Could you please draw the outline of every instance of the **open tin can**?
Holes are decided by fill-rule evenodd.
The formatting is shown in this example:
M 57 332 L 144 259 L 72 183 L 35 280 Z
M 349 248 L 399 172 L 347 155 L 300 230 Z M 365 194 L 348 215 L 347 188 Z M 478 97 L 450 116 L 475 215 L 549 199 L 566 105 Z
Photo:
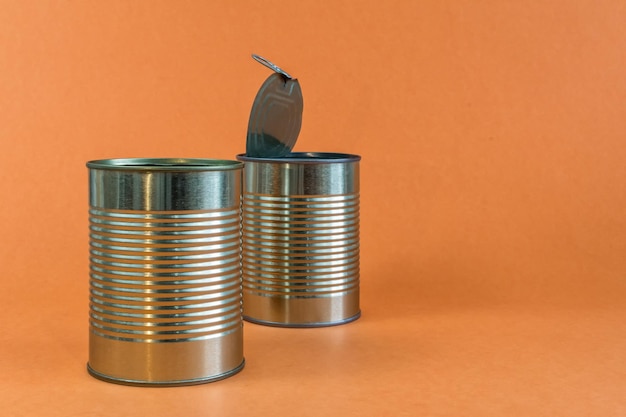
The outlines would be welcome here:
M 237 159 L 245 163 L 243 187 L 242 219 L 243 231 L 243 281 L 244 319 L 261 324 L 290 327 L 314 327 L 344 324 L 360 317 L 359 296 L 359 166 L 360 156 L 336 153 L 291 153 L 283 157 L 261 158 L 238 155 Z
M 240 196 L 242 162 L 202 159 L 110 159 L 89 162 L 90 294 L 89 371 L 95 377 L 112 382 L 135 385 L 185 385 L 203 383 L 227 377 L 241 370 L 244 364 L 242 333 Z

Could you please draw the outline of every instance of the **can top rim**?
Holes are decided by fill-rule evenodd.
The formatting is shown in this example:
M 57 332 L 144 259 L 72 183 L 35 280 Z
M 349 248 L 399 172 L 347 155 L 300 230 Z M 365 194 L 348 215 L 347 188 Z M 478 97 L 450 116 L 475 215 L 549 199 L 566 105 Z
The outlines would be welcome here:
M 335 163 L 356 162 L 362 160 L 360 155 L 341 153 L 317 152 L 294 152 L 281 157 L 251 157 L 244 154 L 237 155 L 237 160 L 245 162 L 261 162 L 284 163 L 312 163 L 316 164 L 325 163 Z
M 93 169 L 120 170 L 145 171 L 218 171 L 239 169 L 243 167 L 243 163 L 238 161 L 230 160 L 195 158 L 115 158 L 111 159 L 92 160 L 87 162 L 87 167 Z

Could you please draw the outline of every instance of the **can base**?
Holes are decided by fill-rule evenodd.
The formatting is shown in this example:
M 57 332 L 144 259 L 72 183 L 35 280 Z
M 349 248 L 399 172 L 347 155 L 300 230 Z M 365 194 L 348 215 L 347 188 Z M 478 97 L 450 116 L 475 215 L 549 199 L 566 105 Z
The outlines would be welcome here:
M 273 327 L 296 328 L 308 328 L 329 327 L 341 325 L 349 323 L 355 321 L 361 317 L 361 313 L 360 311 L 353 316 L 337 321 L 328 322 L 310 323 L 290 323 L 276 322 L 261 320 L 249 317 L 244 315 L 243 318 L 246 321 L 255 324 L 269 326 Z
M 218 381 L 229 377 L 241 371 L 245 365 L 245 358 L 239 366 L 227 372 L 210 377 L 185 380 L 171 381 L 147 381 L 123 379 L 111 377 L 100 373 L 92 369 L 88 362 L 87 366 L 87 370 L 89 374 L 97 379 L 107 382 L 123 385 L 147 387 L 171 387 L 196 385 Z
M 244 319 L 254 323 L 282 327 L 321 327 L 339 325 L 358 319 L 361 311 L 359 303 L 359 289 L 357 288 L 350 292 L 328 297 L 289 297 L 265 296 L 245 289 L 246 278 L 244 273 L 243 314 Z

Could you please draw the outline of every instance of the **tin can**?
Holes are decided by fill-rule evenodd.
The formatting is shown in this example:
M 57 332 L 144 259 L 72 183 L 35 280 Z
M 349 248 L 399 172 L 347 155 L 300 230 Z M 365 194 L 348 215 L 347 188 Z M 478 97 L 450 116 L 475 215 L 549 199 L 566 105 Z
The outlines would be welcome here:
M 166 386 L 198 384 L 228 377 L 243 368 L 240 203 L 242 162 L 201 159 L 110 159 L 89 162 L 90 294 L 89 373 L 100 379 L 121 384 Z
M 244 319 L 261 324 L 289 327 L 314 327 L 344 324 L 360 317 L 359 295 L 359 155 L 331 153 L 291 153 L 284 158 L 259 158 L 240 155 L 236 158 L 245 163 L 244 172 L 242 213 L 243 237 L 243 279 Z

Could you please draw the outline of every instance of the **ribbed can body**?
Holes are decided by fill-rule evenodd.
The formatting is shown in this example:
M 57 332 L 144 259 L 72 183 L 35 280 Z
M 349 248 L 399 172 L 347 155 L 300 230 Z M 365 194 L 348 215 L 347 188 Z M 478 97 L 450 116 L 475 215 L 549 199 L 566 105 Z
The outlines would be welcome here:
M 143 385 L 183 385 L 201 383 L 223 378 L 237 372 L 243 365 L 241 273 L 241 234 L 240 219 L 241 163 L 234 161 L 175 159 L 119 159 L 89 162 L 90 312 L 90 345 L 88 369 L 93 376 L 113 382 Z
M 283 158 L 254 158 L 241 155 L 237 158 L 245 163 L 243 187 L 242 219 L 243 237 L 243 283 L 244 319 L 266 325 L 293 327 L 312 327 L 342 324 L 356 319 L 360 316 L 359 297 L 359 157 L 355 155 L 320 153 L 293 153 Z

